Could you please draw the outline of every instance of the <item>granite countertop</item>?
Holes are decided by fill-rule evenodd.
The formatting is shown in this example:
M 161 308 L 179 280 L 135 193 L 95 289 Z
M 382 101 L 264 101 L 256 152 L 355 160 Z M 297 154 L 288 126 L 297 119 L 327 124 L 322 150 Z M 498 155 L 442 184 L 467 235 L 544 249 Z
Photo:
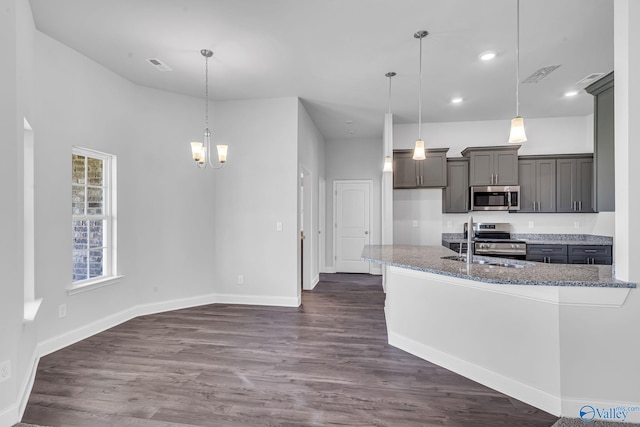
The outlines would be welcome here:
M 523 268 L 504 267 L 481 264 L 474 264 L 468 265 L 464 262 L 441 258 L 458 254 L 442 246 L 369 245 L 365 247 L 362 254 L 362 260 L 378 264 L 400 267 L 414 270 L 489 283 L 515 285 L 569 286 L 596 287 L 635 288 L 637 284 L 620 281 L 613 278 L 613 266 L 591 265 L 550 264 L 526 261 L 508 260 L 497 258 L 474 256 L 474 260 L 483 260 L 488 261 L 495 260 L 517 264 Z
M 510 236 L 513 239 L 521 240 L 528 244 L 548 244 L 571 245 L 613 245 L 613 238 L 610 236 L 604 236 L 584 234 L 523 234 L 515 233 Z M 466 239 L 463 238 L 463 233 L 442 233 L 442 241 L 446 243 L 466 243 Z

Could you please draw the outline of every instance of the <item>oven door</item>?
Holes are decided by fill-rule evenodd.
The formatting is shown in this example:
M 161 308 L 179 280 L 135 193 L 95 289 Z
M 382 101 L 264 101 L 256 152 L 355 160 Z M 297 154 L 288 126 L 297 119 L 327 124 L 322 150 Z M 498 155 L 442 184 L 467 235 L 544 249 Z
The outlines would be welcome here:
M 502 211 L 519 210 L 519 199 L 520 186 L 484 186 L 482 187 L 471 187 L 470 195 L 471 201 L 471 211 Z

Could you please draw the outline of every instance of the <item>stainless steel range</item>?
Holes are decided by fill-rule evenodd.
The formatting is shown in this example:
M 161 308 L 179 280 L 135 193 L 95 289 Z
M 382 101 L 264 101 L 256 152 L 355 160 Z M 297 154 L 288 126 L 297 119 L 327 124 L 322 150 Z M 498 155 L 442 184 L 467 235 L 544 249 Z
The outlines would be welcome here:
M 510 227 L 510 223 L 473 223 L 473 240 L 474 244 L 473 249 L 473 253 L 477 255 L 491 256 L 514 259 L 526 259 L 526 242 L 519 240 L 511 239 Z M 467 224 L 464 224 L 464 236 L 467 237 Z

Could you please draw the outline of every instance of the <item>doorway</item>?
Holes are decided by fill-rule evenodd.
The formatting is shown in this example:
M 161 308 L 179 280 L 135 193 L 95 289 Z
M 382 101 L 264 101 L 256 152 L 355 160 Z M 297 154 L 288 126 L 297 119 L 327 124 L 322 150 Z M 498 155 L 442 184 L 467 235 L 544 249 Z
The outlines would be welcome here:
M 334 239 L 335 271 L 349 273 L 370 273 L 370 264 L 361 260 L 361 256 L 364 246 L 371 244 L 371 214 L 372 208 L 371 204 L 372 180 L 360 180 L 350 181 L 334 181 L 334 224 Z

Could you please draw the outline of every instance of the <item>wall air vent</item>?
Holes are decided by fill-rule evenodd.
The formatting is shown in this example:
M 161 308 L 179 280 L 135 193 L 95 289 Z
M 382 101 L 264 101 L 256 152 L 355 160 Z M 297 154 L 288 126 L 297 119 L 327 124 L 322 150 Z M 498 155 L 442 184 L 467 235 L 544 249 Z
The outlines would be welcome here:
M 171 71 L 173 70 L 161 61 L 157 59 L 152 58 L 150 59 L 146 59 L 146 61 L 153 65 L 157 70 L 162 71 Z
M 562 65 L 553 65 L 551 66 L 543 67 L 539 69 L 521 82 L 523 83 L 537 83 L 546 77 Z
M 603 73 L 591 73 L 585 77 L 580 80 L 576 82 L 576 86 L 586 86 L 592 83 L 597 80 L 605 74 Z

